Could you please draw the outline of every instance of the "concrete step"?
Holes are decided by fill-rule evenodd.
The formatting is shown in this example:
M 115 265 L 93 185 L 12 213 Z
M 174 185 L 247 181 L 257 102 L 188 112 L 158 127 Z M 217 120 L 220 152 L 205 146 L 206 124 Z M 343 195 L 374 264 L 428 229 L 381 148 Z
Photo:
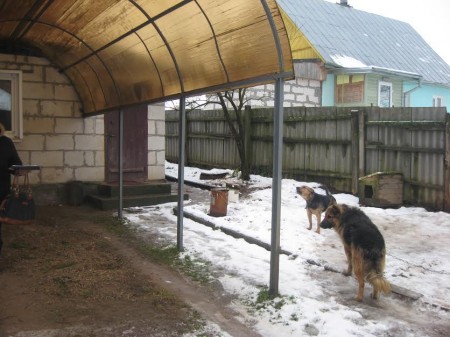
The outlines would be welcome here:
M 177 194 L 166 193 L 164 194 L 150 194 L 132 195 L 124 196 L 122 202 L 122 206 L 125 208 L 129 207 L 144 206 L 148 206 L 171 202 L 175 202 L 179 199 Z M 119 202 L 119 196 L 108 196 L 91 194 L 86 196 L 85 201 L 94 207 L 100 209 L 105 210 L 109 210 L 118 208 Z M 184 194 L 184 200 L 188 200 L 189 198 L 188 194 Z
M 164 182 L 146 182 L 148 183 L 130 184 L 124 183 L 123 188 L 123 196 L 129 196 L 146 195 L 155 194 L 153 195 L 170 194 L 171 192 L 171 187 L 170 183 Z M 119 185 L 115 184 L 102 183 L 97 185 L 98 194 L 102 196 L 109 197 L 119 197 Z

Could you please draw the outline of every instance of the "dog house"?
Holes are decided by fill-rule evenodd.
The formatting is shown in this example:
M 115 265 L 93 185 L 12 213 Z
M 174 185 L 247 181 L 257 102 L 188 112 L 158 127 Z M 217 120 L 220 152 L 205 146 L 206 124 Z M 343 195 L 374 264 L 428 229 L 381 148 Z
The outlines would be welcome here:
M 400 207 L 403 203 L 403 175 L 398 172 L 378 172 L 359 178 L 358 192 L 361 204 L 367 206 L 380 207 L 384 208 L 393 207 Z

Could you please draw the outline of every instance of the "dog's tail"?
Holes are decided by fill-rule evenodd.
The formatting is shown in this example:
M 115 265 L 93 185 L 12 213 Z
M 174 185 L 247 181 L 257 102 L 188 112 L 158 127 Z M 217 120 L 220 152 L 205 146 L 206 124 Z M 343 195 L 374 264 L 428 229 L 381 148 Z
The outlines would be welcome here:
M 331 196 L 331 194 L 327 187 L 323 185 L 319 185 L 321 186 L 317 186 L 320 188 L 324 190 L 325 190 L 327 196 Z
M 336 200 L 332 194 L 330 192 L 326 186 L 322 185 L 321 185 L 318 187 L 324 190 L 325 190 L 326 194 L 330 199 L 329 198 L 329 202 L 328 206 L 331 205 L 335 205 L 337 204 Z
M 389 282 L 384 277 L 382 273 L 379 273 L 374 270 L 370 272 L 369 272 L 367 276 L 366 277 L 367 281 L 371 284 L 376 291 L 381 292 L 387 294 L 391 292 L 391 286 Z

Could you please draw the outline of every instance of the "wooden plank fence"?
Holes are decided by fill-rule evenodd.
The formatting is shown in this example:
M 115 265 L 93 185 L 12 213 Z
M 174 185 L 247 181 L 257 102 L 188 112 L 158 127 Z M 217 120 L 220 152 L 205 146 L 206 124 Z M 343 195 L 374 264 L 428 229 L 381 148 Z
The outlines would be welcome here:
M 376 107 L 344 108 L 328 107 L 316 108 L 296 107 L 284 109 L 283 149 L 283 177 L 304 181 L 314 181 L 323 183 L 335 190 L 357 194 L 359 178 L 377 172 L 399 172 L 403 174 L 404 184 L 403 194 L 405 204 L 422 206 L 432 209 L 450 211 L 450 116 L 444 108 L 380 108 Z M 213 111 L 196 110 L 187 112 L 186 165 L 208 168 L 217 167 L 235 169 L 239 168 L 239 158 L 234 140 L 221 110 Z M 248 155 L 253 173 L 271 176 L 272 165 L 273 117 L 273 109 L 246 109 L 246 138 Z M 168 111 L 166 115 L 166 160 L 173 162 L 178 162 L 178 112 Z

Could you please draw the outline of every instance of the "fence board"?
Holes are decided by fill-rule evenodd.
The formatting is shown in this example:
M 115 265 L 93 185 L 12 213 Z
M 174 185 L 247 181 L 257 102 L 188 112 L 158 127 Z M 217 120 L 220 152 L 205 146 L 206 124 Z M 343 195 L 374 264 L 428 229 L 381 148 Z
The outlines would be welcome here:
M 284 109 L 283 146 L 283 176 L 306 181 L 317 181 L 341 191 L 354 192 L 358 177 L 377 172 L 401 172 L 404 177 L 404 199 L 406 203 L 442 210 L 450 207 L 450 187 L 446 186 L 450 177 L 448 160 L 449 148 L 449 118 L 444 108 L 395 108 L 383 109 L 376 107 L 342 108 L 329 107 L 315 108 L 296 107 Z M 215 111 L 189 111 L 187 118 L 186 165 L 204 167 L 221 167 L 235 169 L 241 165 L 236 145 L 222 111 Z M 249 127 L 250 167 L 254 173 L 272 175 L 273 109 L 249 109 L 250 117 Z M 168 112 L 166 116 L 166 159 L 177 162 L 178 152 L 178 112 Z

